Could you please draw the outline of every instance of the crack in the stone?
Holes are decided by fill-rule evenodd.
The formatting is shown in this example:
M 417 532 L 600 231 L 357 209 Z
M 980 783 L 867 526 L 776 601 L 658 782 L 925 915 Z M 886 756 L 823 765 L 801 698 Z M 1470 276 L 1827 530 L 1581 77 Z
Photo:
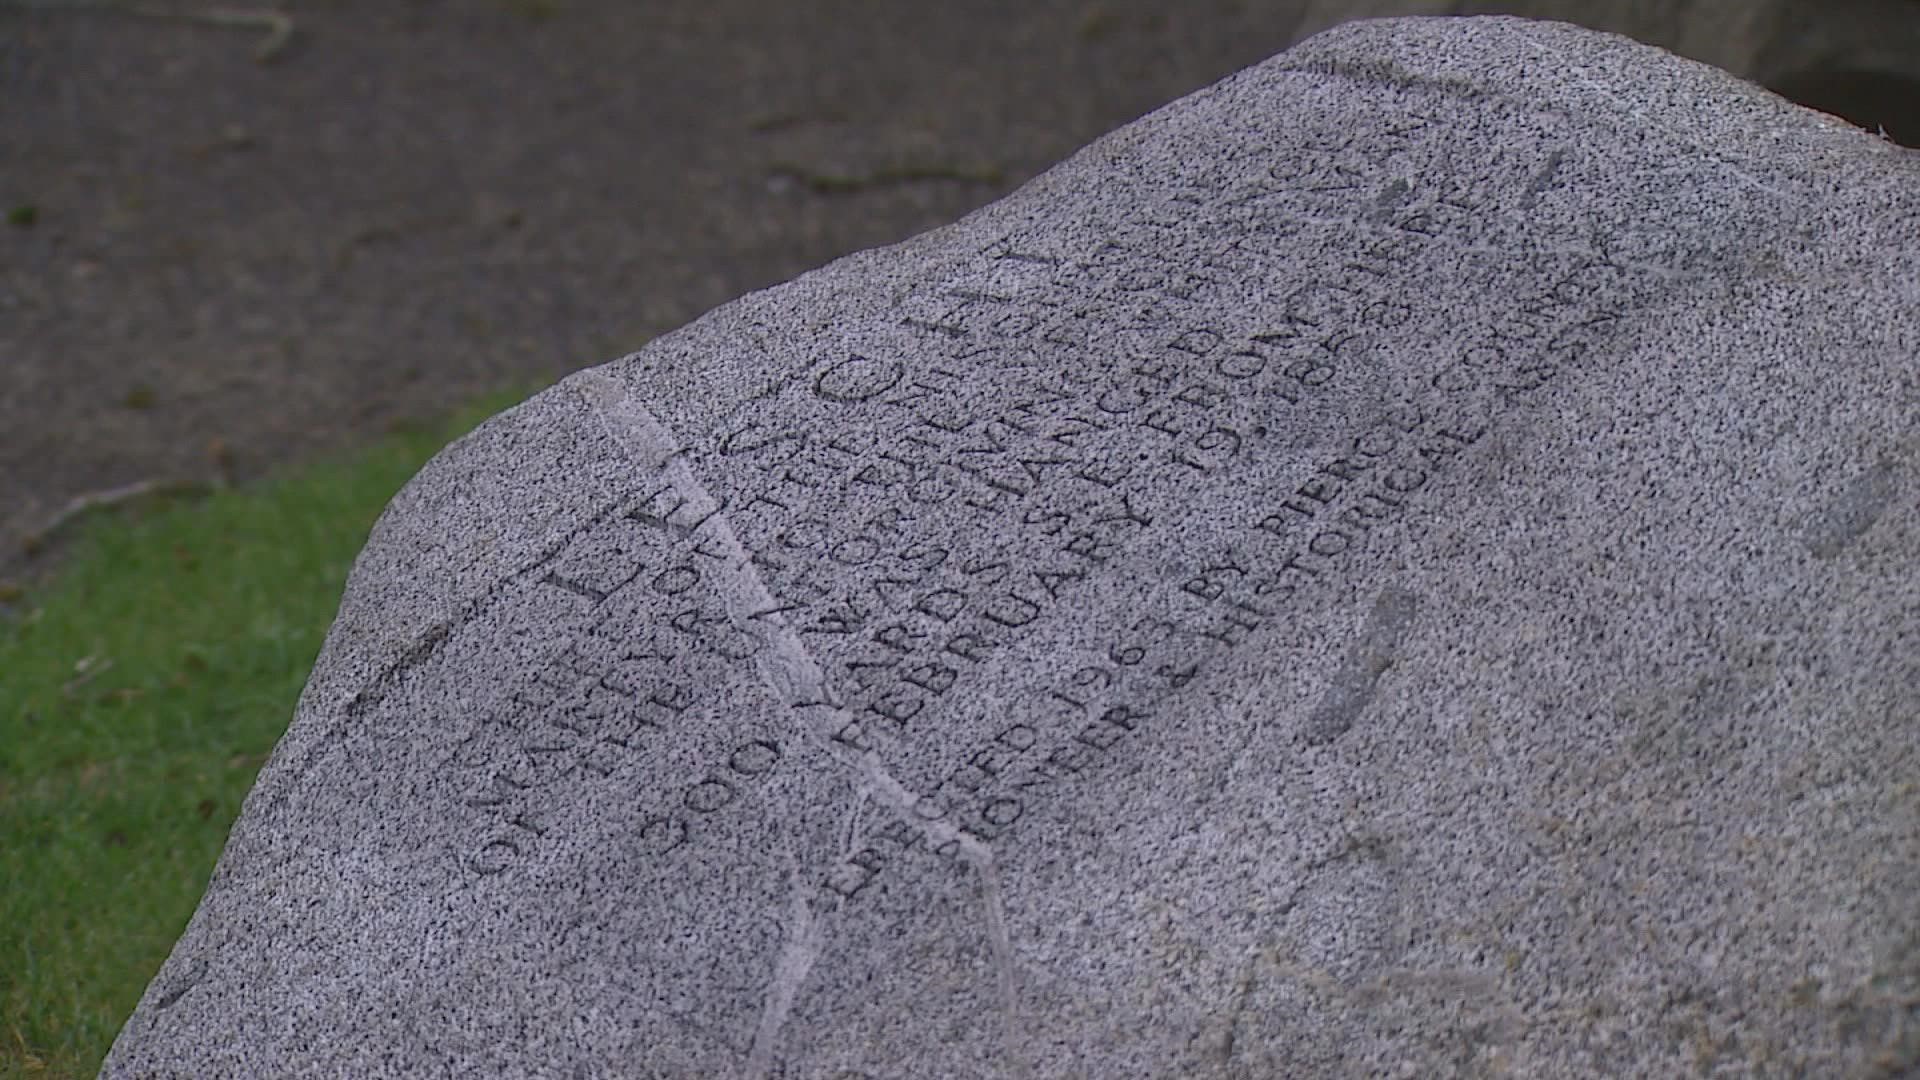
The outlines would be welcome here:
M 384 701 L 410 673 L 431 663 L 458 631 L 479 618 L 504 597 L 509 588 L 548 564 L 590 529 L 602 522 L 622 504 L 617 501 L 608 503 L 545 548 L 538 558 L 504 577 L 466 603 L 450 618 L 435 621 L 402 653 L 342 701 L 340 720 L 318 732 L 285 767 L 272 771 L 260 799 L 260 813 L 270 813 L 284 803 L 298 783 L 310 773 L 322 757 L 346 738 L 349 724 Z
M 1801 529 L 1801 540 L 1818 559 L 1832 559 L 1873 526 L 1890 506 L 1894 505 L 1899 488 L 1893 459 L 1881 458 L 1875 465 L 1846 484 L 1837 497 L 1831 499 L 1804 520 Z
M 1658 120 L 1644 113 L 1631 102 L 1588 75 L 1588 69 L 1578 63 L 1578 57 L 1551 46 L 1539 36 L 1531 34 L 1515 35 L 1519 41 L 1597 98 L 1603 99 L 1621 114 L 1631 117 L 1646 129 L 1658 130 L 1668 137 L 1714 161 L 1753 189 L 1786 203 L 1798 202 L 1791 193 L 1772 186 L 1726 152 L 1704 144 L 1676 125 Z M 1796 180 L 1804 180 L 1803 176 L 1791 176 Z
M 1358 54 L 1296 59 L 1273 66 L 1275 71 L 1314 76 L 1331 76 L 1362 85 L 1432 93 L 1471 103 L 1494 101 L 1511 108 L 1541 111 L 1536 103 L 1509 92 L 1490 87 L 1469 77 L 1453 77 L 1407 70 L 1387 59 Z M 1574 60 L 1531 34 L 1519 34 L 1516 39 L 1565 73 L 1566 79 L 1647 128 L 1655 130 L 1713 160 L 1751 188 L 1783 201 L 1792 202 L 1791 194 L 1772 186 L 1725 152 L 1701 143 L 1674 125 L 1657 120 L 1592 78 Z M 1591 115 L 1571 114 L 1593 122 Z
M 210 968 L 208 961 L 202 957 L 194 959 L 188 966 L 186 972 L 176 977 L 172 984 L 154 1000 L 155 1011 L 164 1011 L 171 1008 L 205 980 Z
M 933 847 L 952 845 L 978 876 L 1010 1054 L 1016 1062 L 1021 1061 L 1018 993 L 1001 884 L 993 853 L 982 841 L 945 822 L 923 820 L 913 810 L 920 799 L 889 772 L 876 751 L 840 750 L 830 735 L 852 719 L 843 705 L 834 700 L 823 669 L 785 619 L 776 616 L 782 611 L 717 500 L 695 475 L 673 433 L 613 377 L 590 369 L 570 380 L 603 421 L 610 436 L 642 464 L 666 479 L 684 509 L 701 520 L 725 567 L 716 589 L 732 622 L 756 636 L 760 645 L 755 663 L 764 682 L 794 711 L 819 718 L 801 727 L 835 758 L 858 772 L 865 790 L 922 833 Z M 790 921 L 788 941 L 781 954 L 756 1033 L 748 1076 L 767 1076 L 780 1030 L 811 964 L 817 959 L 823 928 L 814 918 L 806 894 L 797 892 L 795 903 L 809 904 L 809 912 Z M 795 934 L 806 934 L 812 946 L 797 945 Z
M 798 993 L 822 948 L 824 928 L 814 915 L 807 879 L 796 858 L 789 854 L 789 874 L 792 885 L 788 922 L 749 1054 L 745 1075 L 750 1080 L 762 1080 L 773 1075 L 774 1059 L 780 1035 L 790 1015 Z
M 1331 742 L 1347 732 L 1374 697 L 1380 677 L 1392 666 L 1419 604 L 1416 594 L 1392 585 L 1379 593 L 1360 633 L 1315 710 L 1303 726 L 1301 736 L 1308 745 L 1320 746 Z

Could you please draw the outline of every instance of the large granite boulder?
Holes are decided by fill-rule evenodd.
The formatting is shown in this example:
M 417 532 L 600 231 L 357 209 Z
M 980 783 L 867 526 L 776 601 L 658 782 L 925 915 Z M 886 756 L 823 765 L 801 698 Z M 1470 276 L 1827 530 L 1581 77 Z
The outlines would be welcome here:
M 246 804 L 203 903 L 116 1044 L 106 1076 L 1127 1077 L 1858 1075 L 1920 1064 L 1920 156 L 1659 50 L 1565 26 L 1493 18 L 1348 24 L 1110 135 L 1004 200 L 949 227 L 744 298 L 620 361 L 578 374 L 449 448 L 396 498 L 363 552 L 297 715 Z

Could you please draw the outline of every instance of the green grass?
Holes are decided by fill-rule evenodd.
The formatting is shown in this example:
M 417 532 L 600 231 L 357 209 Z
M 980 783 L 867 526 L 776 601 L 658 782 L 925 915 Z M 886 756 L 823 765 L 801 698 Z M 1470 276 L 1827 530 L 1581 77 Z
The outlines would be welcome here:
M 16 602 L 17 616 L 0 623 L 0 1078 L 90 1076 L 194 909 L 242 800 L 288 720 L 337 605 L 351 563 L 383 505 L 436 450 L 525 392 L 497 394 L 438 424 L 407 430 L 346 459 L 304 467 L 260 486 L 104 514 L 82 528 L 57 575 Z

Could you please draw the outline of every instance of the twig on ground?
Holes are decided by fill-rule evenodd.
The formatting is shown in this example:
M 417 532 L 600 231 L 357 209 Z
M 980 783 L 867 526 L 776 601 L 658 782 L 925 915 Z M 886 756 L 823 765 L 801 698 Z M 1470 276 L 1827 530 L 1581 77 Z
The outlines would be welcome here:
M 45 546 L 54 535 L 80 517 L 92 511 L 108 508 L 148 496 L 202 494 L 212 491 L 212 485 L 201 481 L 181 479 L 149 479 L 114 488 L 83 494 L 73 498 L 41 528 L 27 535 L 23 543 L 30 555 Z
M 0 7 L 47 10 L 95 11 L 126 14 L 145 18 L 191 22 L 223 27 L 261 30 L 267 35 L 254 50 L 254 58 L 261 63 L 270 62 L 283 52 L 292 39 L 295 28 L 294 20 L 284 12 L 270 9 L 197 9 L 179 10 L 146 5 L 132 5 L 116 0 L 0 0 Z
M 70 699 L 74 697 L 78 691 L 114 665 L 114 661 L 109 657 L 103 662 L 97 654 L 90 654 L 75 663 L 75 676 L 62 685 L 61 692 L 63 696 Z

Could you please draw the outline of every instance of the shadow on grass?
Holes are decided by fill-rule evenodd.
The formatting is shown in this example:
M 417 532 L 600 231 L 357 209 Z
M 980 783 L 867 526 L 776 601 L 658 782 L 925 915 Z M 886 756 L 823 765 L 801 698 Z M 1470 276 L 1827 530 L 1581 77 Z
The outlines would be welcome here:
M 165 498 L 100 514 L 83 525 L 60 572 L 16 604 L 17 614 L 0 626 L 0 1005 L 0 1077 L 91 1076 L 198 902 L 242 799 L 287 724 L 366 534 L 389 499 L 440 447 L 538 388 L 522 387 L 488 397 L 437 423 L 415 426 L 346 458 L 300 467 L 266 483 L 191 499 Z

